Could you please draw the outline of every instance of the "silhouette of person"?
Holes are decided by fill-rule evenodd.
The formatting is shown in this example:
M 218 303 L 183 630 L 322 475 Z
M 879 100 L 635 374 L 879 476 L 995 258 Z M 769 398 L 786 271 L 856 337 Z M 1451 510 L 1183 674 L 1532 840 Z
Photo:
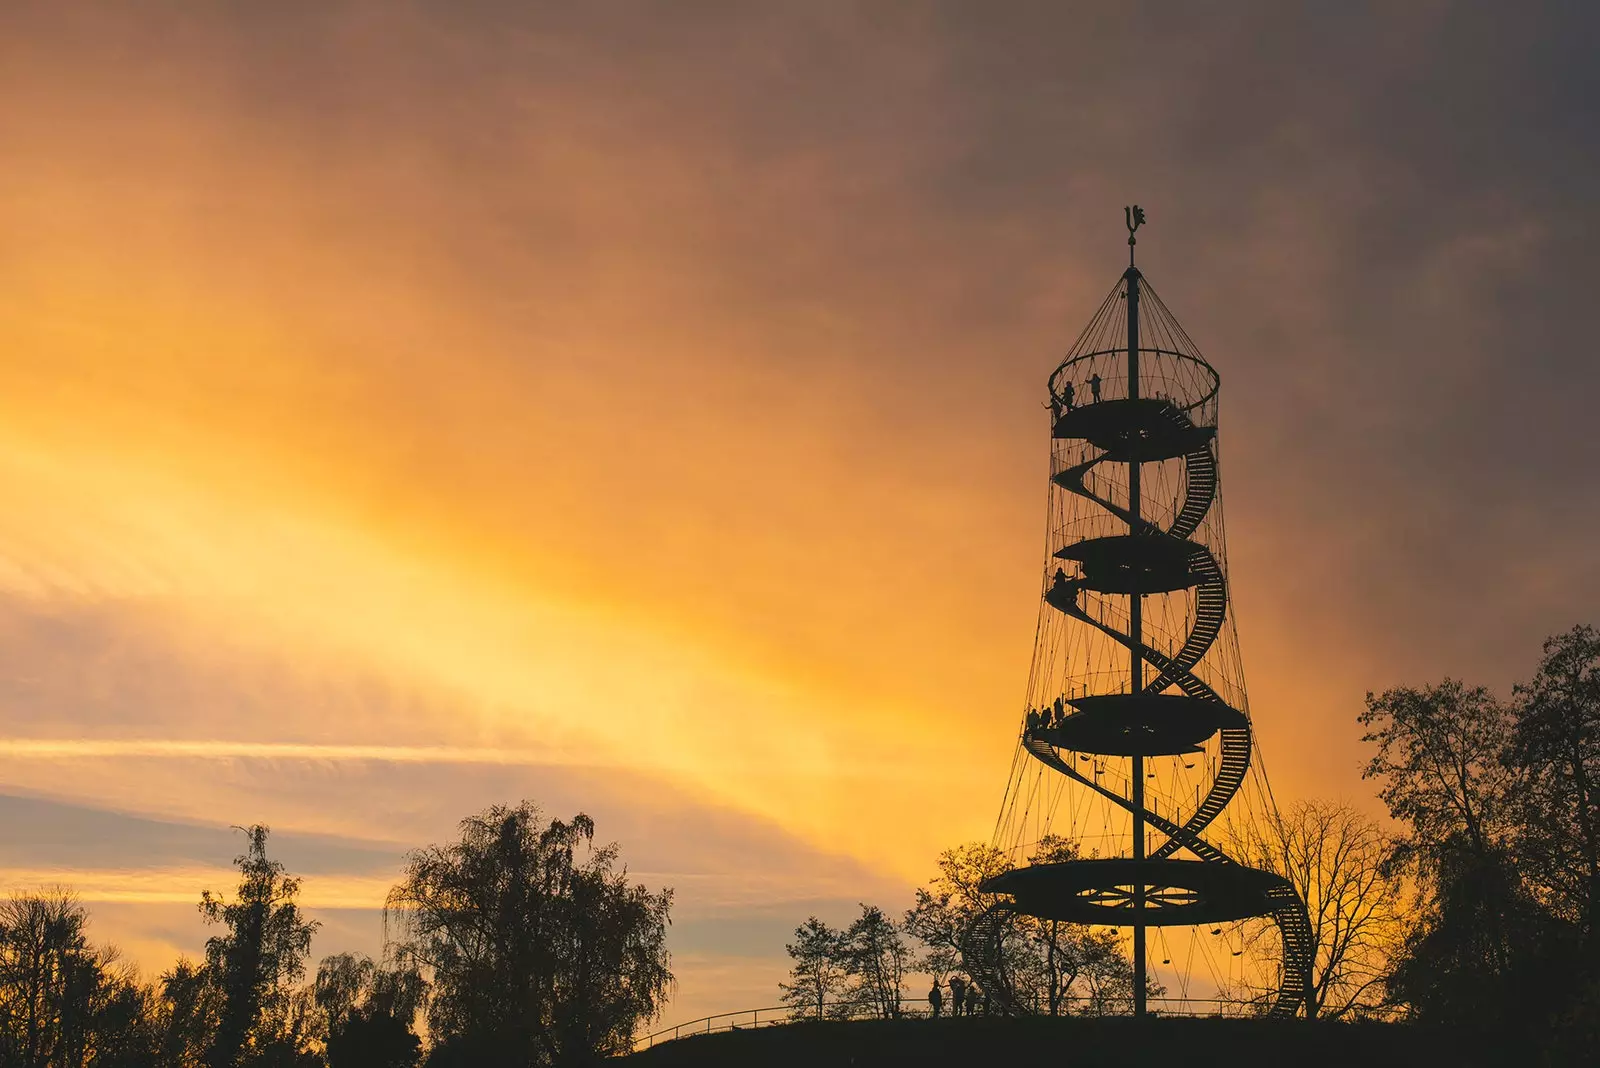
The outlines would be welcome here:
M 979 1014 L 980 1003 L 987 996 L 974 981 L 969 981 L 966 993 L 966 1015 L 975 1016 Z
M 931 1007 L 932 1017 L 936 1019 L 940 1016 L 942 1006 L 943 996 L 939 982 L 935 979 L 929 992 L 928 999 Z
M 1096 373 L 1089 379 L 1093 402 L 1098 403 L 1101 398 L 1101 377 Z
M 956 1018 L 962 1015 L 964 1000 L 965 1000 L 966 986 L 965 980 L 958 974 L 950 977 L 948 982 L 950 987 L 951 1007 L 951 1015 Z
M 1052 584 L 1045 596 L 1046 601 L 1064 611 L 1071 611 L 1076 608 L 1078 588 L 1076 584 L 1070 581 L 1063 569 L 1058 567 L 1055 571 L 1052 580 Z
M 1059 726 L 1064 717 L 1064 706 L 1062 698 L 1058 697 L 1055 701 L 1053 706 L 1054 716 L 1054 723 Z
M 1073 383 L 1069 382 L 1065 384 L 1064 391 L 1065 408 L 1069 411 L 1073 409 L 1075 388 Z

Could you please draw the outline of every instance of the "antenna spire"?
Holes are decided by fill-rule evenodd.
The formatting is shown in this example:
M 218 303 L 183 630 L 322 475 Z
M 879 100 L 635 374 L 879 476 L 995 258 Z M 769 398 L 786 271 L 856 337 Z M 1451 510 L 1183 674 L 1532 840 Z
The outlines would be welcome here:
M 1134 267 L 1134 247 L 1136 243 L 1135 232 L 1146 220 L 1145 214 L 1142 208 L 1136 204 L 1131 206 L 1125 206 L 1125 220 L 1129 235 L 1128 240 L 1130 251 L 1130 268 Z

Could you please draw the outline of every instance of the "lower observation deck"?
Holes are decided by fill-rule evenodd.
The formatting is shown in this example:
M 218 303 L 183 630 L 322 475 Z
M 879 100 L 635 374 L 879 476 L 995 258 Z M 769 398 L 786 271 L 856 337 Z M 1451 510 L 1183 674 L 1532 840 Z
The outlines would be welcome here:
M 1269 914 L 1282 903 L 1275 895 L 1290 885 L 1285 879 L 1272 873 L 1235 864 L 1166 859 L 1109 858 L 1077 860 L 1018 868 L 987 880 L 979 886 L 982 892 L 1010 895 L 1021 913 L 1064 922 L 1116 926 L 1138 922 L 1151 926 L 1197 925 L 1232 921 Z M 1144 908 L 1135 909 L 1137 894 L 1143 889 Z
M 1247 727 L 1249 722 L 1242 713 L 1219 701 L 1199 699 L 1180 694 L 1155 694 L 1142 693 L 1089 696 L 1067 699 L 1067 703 L 1078 710 L 1049 727 L 1035 729 L 1032 735 L 1062 749 L 1111 756 L 1149 756 L 1174 755 L 1198 752 L 1198 745 L 1223 729 Z

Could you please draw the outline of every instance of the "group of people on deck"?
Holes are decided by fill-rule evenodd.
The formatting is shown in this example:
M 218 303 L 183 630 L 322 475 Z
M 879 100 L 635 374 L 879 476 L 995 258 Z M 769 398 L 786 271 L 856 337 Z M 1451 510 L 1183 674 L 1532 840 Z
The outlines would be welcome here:
M 1029 709 L 1026 722 L 1028 734 L 1060 725 L 1067 714 L 1063 699 L 1058 697 L 1052 706 L 1044 706 L 1037 709 Z
M 989 1012 L 988 995 L 974 982 L 956 973 L 948 977 L 950 1016 L 977 1015 L 981 1011 L 985 1014 Z M 942 1015 L 945 998 L 940 982 L 935 978 L 928 996 L 932 1017 L 938 1018 Z
M 1071 382 L 1066 382 L 1061 395 L 1057 402 L 1058 416 L 1062 410 L 1068 411 L 1072 410 L 1075 404 L 1075 385 Z M 1098 403 L 1101 399 L 1101 377 L 1095 373 L 1088 381 L 1092 398 L 1092 403 Z
M 1076 407 L 1076 385 L 1070 381 L 1062 385 L 1060 395 L 1052 396 L 1051 405 L 1057 418 L 1064 412 L 1071 411 Z M 1094 374 L 1087 381 L 1091 396 L 1090 404 L 1101 402 L 1102 380 L 1098 374 Z M 1178 404 L 1178 399 L 1158 390 L 1154 395 L 1155 399 Z

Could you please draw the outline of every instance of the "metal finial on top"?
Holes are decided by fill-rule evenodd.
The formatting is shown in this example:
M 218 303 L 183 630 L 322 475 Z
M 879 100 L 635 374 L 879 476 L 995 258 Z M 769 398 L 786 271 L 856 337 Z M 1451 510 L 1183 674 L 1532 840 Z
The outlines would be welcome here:
M 1125 218 L 1129 235 L 1128 242 L 1130 249 L 1130 267 L 1134 266 L 1134 248 L 1136 241 L 1134 234 L 1140 225 L 1145 224 L 1146 218 L 1143 210 L 1139 205 L 1125 206 Z

